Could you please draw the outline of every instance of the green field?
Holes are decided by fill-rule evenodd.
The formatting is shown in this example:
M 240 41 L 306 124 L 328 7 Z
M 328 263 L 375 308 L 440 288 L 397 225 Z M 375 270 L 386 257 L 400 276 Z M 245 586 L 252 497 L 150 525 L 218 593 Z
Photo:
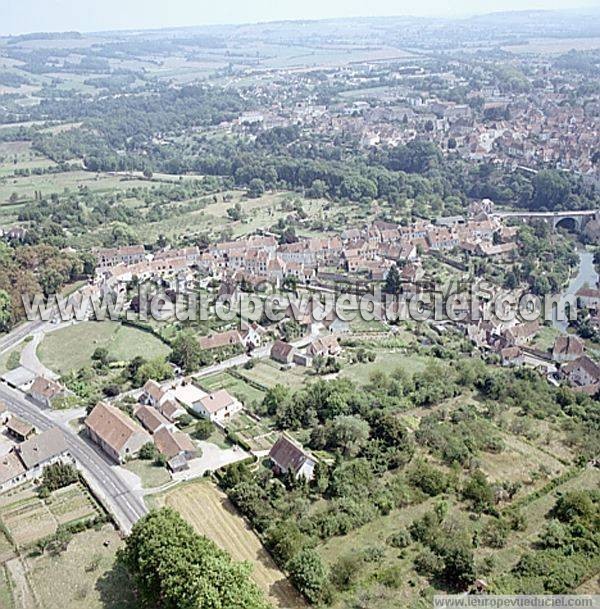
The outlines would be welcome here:
M 272 387 L 278 384 L 284 385 L 293 388 L 298 388 L 309 380 L 308 369 L 299 366 L 284 370 L 281 369 L 281 365 L 271 360 L 260 360 L 250 369 L 240 369 L 239 372 L 245 378 L 268 388 Z
M 127 463 L 124 467 L 131 472 L 139 476 L 144 488 L 156 488 L 168 483 L 172 479 L 164 466 L 157 466 L 151 461 L 135 460 Z
M 374 362 L 354 364 L 343 368 L 340 375 L 345 378 L 349 378 L 360 384 L 367 383 L 372 373 L 379 371 L 391 372 L 397 368 L 401 368 L 410 374 L 421 372 L 432 361 L 431 357 L 418 355 L 409 355 L 403 352 L 399 352 L 376 350 L 376 358 Z
M 35 191 L 40 191 L 44 196 L 53 193 L 61 193 L 68 189 L 75 192 L 80 188 L 85 187 L 93 191 L 106 192 L 129 189 L 137 186 L 148 187 L 149 182 L 137 179 L 129 179 L 122 176 L 87 172 L 82 170 L 55 174 L 39 175 L 33 175 L 25 177 L 8 178 L 4 181 L 0 181 L 0 206 L 7 203 L 12 194 L 16 193 L 20 200 L 33 200 Z
M 226 372 L 222 372 L 217 374 L 202 378 L 200 384 L 204 390 L 211 392 L 221 389 L 225 389 L 233 395 L 245 405 L 249 405 L 253 403 L 262 401 L 265 393 L 258 389 L 238 378 L 237 378 Z
M 47 334 L 38 348 L 38 357 L 47 367 L 61 375 L 91 365 L 92 361 L 91 356 L 98 347 L 108 348 L 110 357 L 118 361 L 127 361 L 139 356 L 149 359 L 166 356 L 169 352 L 169 348 L 157 338 L 146 332 L 115 322 L 85 322 L 67 327 Z

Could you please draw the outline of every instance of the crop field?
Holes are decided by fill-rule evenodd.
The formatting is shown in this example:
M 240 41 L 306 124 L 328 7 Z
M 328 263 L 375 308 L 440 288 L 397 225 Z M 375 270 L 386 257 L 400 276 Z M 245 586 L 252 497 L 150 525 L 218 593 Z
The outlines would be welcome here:
M 306 607 L 306 603 L 302 600 L 267 552 L 256 535 L 237 512 L 225 495 L 211 483 L 203 481 L 179 487 L 162 496 L 156 497 L 156 502 L 173 508 L 201 534 L 209 538 L 238 561 L 247 561 L 253 565 L 252 578 L 265 592 L 274 607 L 282 609 L 294 609 Z
M 275 443 L 279 437 L 279 433 L 273 430 L 265 420 L 257 421 L 246 414 L 242 413 L 227 422 L 227 429 L 235 434 L 243 440 L 248 443 L 252 450 L 257 451 L 269 450 Z
M 22 547 L 30 545 L 41 539 L 54 533 L 59 525 L 91 518 L 98 514 L 99 509 L 95 502 L 86 490 L 79 483 L 54 492 L 48 500 L 44 501 L 38 498 L 34 492 L 32 485 L 27 484 L 4 496 L 0 509 L 0 520 L 17 547 Z
M 146 332 L 114 322 L 85 322 L 69 326 L 49 333 L 38 347 L 38 357 L 49 368 L 59 374 L 64 374 L 70 371 L 91 365 L 91 358 L 96 348 L 103 347 L 108 349 L 110 357 L 118 361 L 128 361 L 139 355 L 149 359 L 166 356 L 169 352 L 169 348 L 157 338 Z

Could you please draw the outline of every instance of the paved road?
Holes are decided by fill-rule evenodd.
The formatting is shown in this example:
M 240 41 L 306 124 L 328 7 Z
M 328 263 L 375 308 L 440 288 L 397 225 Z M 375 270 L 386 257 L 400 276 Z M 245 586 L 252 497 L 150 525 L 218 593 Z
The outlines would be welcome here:
M 41 431 L 57 426 L 64 432 L 69 450 L 82 470 L 91 487 L 125 533 L 129 533 L 134 523 L 147 513 L 147 509 L 143 503 L 128 487 L 118 474 L 98 451 L 75 433 L 68 423 L 55 421 L 42 410 L 27 399 L 20 393 L 9 388 L 5 384 L 0 384 L 0 400 L 4 401 L 13 413 L 34 425 Z
M 41 329 L 47 322 L 41 321 L 34 321 L 32 322 L 27 322 L 22 324 L 16 328 L 9 334 L 0 338 L 0 354 L 5 352 L 12 348 L 31 334 Z

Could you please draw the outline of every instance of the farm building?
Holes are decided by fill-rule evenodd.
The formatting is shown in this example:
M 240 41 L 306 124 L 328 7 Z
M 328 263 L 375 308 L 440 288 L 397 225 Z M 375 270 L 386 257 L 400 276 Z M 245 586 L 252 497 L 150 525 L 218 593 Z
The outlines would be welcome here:
M 151 436 L 126 415 L 117 408 L 103 402 L 99 402 L 86 419 L 84 423 L 90 438 L 101 447 L 104 452 L 117 462 L 122 463 L 129 458 L 134 458 L 145 444 L 151 441 Z

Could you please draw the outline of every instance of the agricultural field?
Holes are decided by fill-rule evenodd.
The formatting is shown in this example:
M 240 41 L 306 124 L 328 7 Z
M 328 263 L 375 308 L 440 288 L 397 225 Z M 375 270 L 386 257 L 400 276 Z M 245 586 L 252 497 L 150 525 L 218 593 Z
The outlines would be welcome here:
M 173 508 L 201 534 L 209 538 L 238 561 L 248 561 L 253 567 L 252 578 L 264 591 L 275 608 L 284 609 L 299 609 L 307 606 L 275 564 L 255 534 L 237 512 L 224 493 L 207 480 L 179 487 L 163 495 L 152 497 L 152 504 L 158 506 L 167 506 Z
M 38 348 L 38 356 L 44 365 L 61 375 L 91 365 L 93 352 L 100 347 L 108 349 L 110 357 L 117 361 L 128 361 L 139 355 L 149 359 L 166 356 L 170 350 L 164 343 L 154 336 L 144 331 L 115 322 L 106 321 L 102 322 L 84 322 L 48 333 Z
M 41 539 L 55 533 L 59 525 L 87 520 L 99 515 L 100 509 L 89 493 L 81 484 L 77 483 L 54 492 L 45 502 L 38 497 L 32 484 L 26 484 L 10 491 L 0 496 L 0 521 L 16 547 L 20 548 L 30 546 Z
M 244 442 L 254 451 L 267 451 L 275 444 L 280 434 L 265 420 L 258 421 L 254 418 L 245 413 L 241 413 L 227 422 L 227 430 L 233 433 Z
M 55 193 L 62 193 L 67 189 L 74 192 L 82 188 L 87 188 L 92 191 L 105 193 L 137 187 L 148 187 L 148 182 L 140 179 L 132 179 L 118 175 L 104 174 L 98 174 L 81 170 L 52 174 L 8 178 L 4 181 L 0 181 L 0 207 L 7 203 L 14 192 L 18 201 L 24 201 L 33 200 L 35 191 L 41 192 L 45 196 Z

